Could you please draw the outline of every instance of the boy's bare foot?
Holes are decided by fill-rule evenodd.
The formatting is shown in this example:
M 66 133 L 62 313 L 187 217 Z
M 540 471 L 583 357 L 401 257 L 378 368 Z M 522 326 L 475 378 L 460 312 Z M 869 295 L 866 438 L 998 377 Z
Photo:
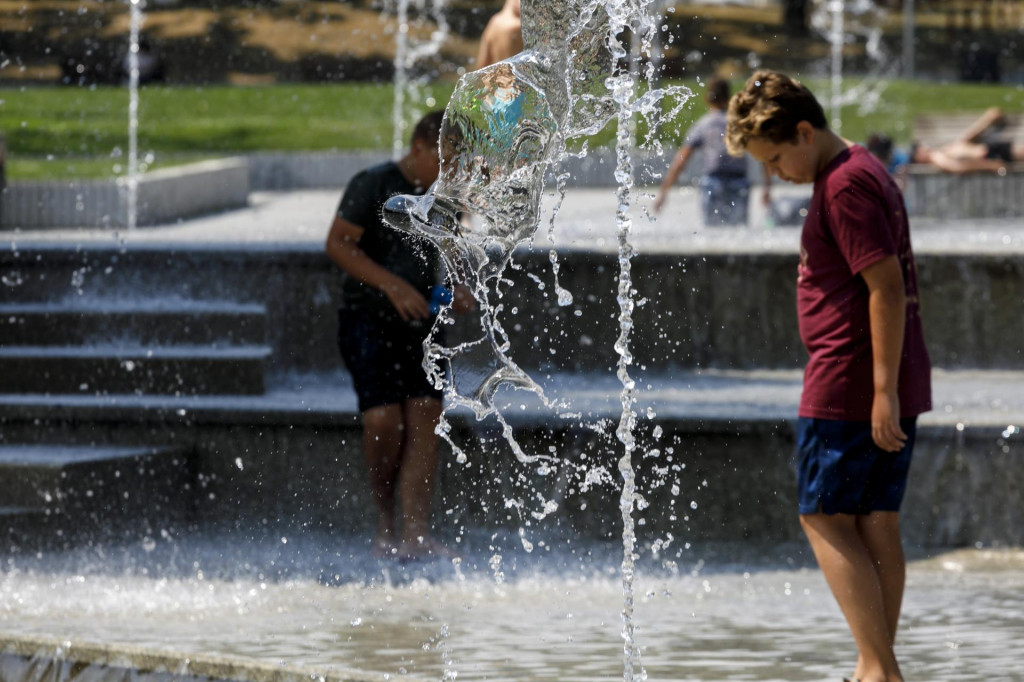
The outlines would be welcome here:
M 429 536 L 422 536 L 409 540 L 403 540 L 398 547 L 397 556 L 400 561 L 412 561 L 451 558 L 456 558 L 458 554 Z

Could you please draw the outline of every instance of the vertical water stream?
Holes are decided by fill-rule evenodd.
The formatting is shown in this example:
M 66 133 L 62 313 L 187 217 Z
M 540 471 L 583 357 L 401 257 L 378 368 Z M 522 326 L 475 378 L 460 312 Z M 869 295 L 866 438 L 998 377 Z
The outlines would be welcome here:
M 139 96 L 139 63 L 140 33 L 144 18 L 142 0 L 128 0 L 130 11 L 130 30 L 128 60 L 129 113 L 128 130 L 128 156 L 126 186 L 126 225 L 129 230 L 136 228 L 138 211 L 137 205 L 139 174 L 138 148 Z
M 393 85 L 394 96 L 392 114 L 393 126 L 392 155 L 397 159 L 402 155 L 408 142 L 409 124 L 425 112 L 412 110 L 423 104 L 421 89 L 423 79 L 414 73 L 416 65 L 437 54 L 447 38 L 449 30 L 445 15 L 446 0 L 398 0 L 394 10 L 396 15 L 394 72 Z M 413 38 L 410 11 L 413 7 L 409 2 L 413 2 L 421 19 L 417 24 L 424 25 L 428 19 L 435 25 L 427 40 L 418 41 Z M 433 101 L 426 101 L 427 107 L 433 106 Z

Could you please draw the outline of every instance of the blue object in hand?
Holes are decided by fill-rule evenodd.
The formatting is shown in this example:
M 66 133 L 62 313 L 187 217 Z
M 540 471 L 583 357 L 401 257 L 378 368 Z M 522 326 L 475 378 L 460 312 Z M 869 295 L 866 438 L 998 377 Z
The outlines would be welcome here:
M 442 306 L 448 304 L 452 301 L 453 295 L 452 290 L 440 285 L 435 285 L 432 290 L 429 305 L 430 315 L 437 315 L 440 311 Z

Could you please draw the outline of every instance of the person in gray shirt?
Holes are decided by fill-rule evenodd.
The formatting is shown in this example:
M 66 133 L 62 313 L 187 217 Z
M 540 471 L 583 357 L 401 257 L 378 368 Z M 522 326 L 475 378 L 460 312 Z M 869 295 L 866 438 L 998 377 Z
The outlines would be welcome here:
M 653 206 L 656 213 L 660 213 L 672 186 L 695 153 L 701 153 L 700 195 L 705 226 L 743 226 L 747 225 L 750 184 L 747 172 L 747 161 L 745 157 L 737 158 L 728 153 L 724 140 L 726 125 L 726 109 L 730 95 L 728 81 L 715 77 L 708 81 L 704 95 L 710 110 L 697 120 L 688 132 L 665 176 Z M 765 205 L 770 204 L 770 194 L 766 183 L 764 194 Z

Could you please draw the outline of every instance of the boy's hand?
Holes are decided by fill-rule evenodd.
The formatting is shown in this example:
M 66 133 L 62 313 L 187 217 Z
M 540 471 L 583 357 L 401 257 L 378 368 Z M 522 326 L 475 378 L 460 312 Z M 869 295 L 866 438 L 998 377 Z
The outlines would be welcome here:
M 897 452 L 903 448 L 907 440 L 907 436 L 899 426 L 899 403 L 898 396 L 879 392 L 874 396 L 871 421 L 872 425 L 872 436 L 875 443 L 882 449 L 888 452 Z
M 404 321 L 428 319 L 430 310 L 429 304 L 425 297 L 414 287 L 402 278 L 394 275 L 381 289 Z
M 472 311 L 476 308 L 476 301 L 469 287 L 464 284 L 456 284 L 453 289 L 453 295 L 452 308 L 455 313 L 462 314 Z

